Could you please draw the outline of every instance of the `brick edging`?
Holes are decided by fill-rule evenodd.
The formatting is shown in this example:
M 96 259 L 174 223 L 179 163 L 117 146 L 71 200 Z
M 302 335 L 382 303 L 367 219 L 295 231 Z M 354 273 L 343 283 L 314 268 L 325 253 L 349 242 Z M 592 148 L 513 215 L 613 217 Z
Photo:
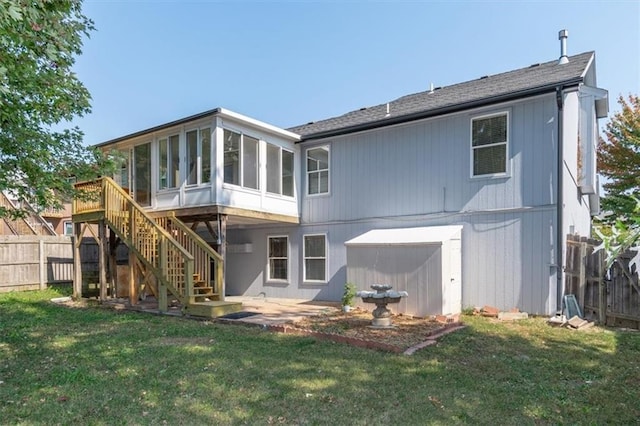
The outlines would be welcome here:
M 272 325 L 266 325 L 266 329 L 270 331 L 279 333 L 313 337 L 319 340 L 343 343 L 362 348 L 381 350 L 394 353 L 402 353 L 406 355 L 411 355 L 418 350 L 436 343 L 437 339 L 447 334 L 466 327 L 462 322 L 455 322 L 442 325 L 443 326 L 428 333 L 425 341 L 406 349 L 394 345 L 331 333 L 320 332 L 308 329 L 304 329 L 289 325 L 284 324 Z

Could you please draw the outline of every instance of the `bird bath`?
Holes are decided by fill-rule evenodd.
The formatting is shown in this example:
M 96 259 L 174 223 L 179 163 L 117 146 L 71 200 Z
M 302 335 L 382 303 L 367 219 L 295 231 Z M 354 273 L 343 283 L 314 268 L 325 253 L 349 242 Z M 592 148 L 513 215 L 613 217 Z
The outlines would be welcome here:
M 401 298 L 409 296 L 406 291 L 395 291 L 391 290 L 392 286 L 383 284 L 375 284 L 370 286 L 374 291 L 361 291 L 357 292 L 357 297 L 361 297 L 364 303 L 373 303 L 376 305 L 376 309 L 372 312 L 373 316 L 372 325 L 373 328 L 392 328 L 393 326 L 391 322 L 391 311 L 387 308 L 387 304 L 392 303 L 399 303 Z

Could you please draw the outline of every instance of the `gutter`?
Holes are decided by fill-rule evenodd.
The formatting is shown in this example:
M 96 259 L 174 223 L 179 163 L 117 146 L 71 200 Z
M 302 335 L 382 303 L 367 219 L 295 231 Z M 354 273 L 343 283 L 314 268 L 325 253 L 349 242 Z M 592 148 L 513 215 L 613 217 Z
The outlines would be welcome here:
M 563 172 L 564 168 L 563 149 L 563 90 L 567 87 L 561 86 L 556 87 L 556 101 L 558 110 L 557 115 L 558 148 L 557 165 L 557 197 L 556 220 L 557 224 L 556 237 L 556 274 L 557 288 L 556 311 L 562 311 L 563 279 L 564 252 L 563 219 Z
M 576 77 L 561 83 L 557 83 L 488 97 L 477 100 L 465 102 L 433 109 L 426 111 L 421 111 L 395 117 L 383 119 L 377 121 L 364 123 L 331 130 L 317 132 L 302 136 L 301 142 L 309 141 L 384 127 L 456 112 L 464 110 L 512 100 L 557 91 L 558 87 L 566 88 L 576 86 L 583 82 L 583 77 Z

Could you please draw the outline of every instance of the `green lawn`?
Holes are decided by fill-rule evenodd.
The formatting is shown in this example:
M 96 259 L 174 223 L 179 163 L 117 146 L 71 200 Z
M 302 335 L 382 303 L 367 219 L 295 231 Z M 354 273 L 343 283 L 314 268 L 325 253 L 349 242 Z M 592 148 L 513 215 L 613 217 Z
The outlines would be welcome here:
M 464 424 L 632 424 L 640 419 L 640 333 L 595 328 L 586 333 L 550 328 L 541 318 L 514 323 L 499 323 L 483 318 L 463 317 L 468 326 L 410 357 L 367 350 L 304 337 L 276 334 L 252 328 L 133 313 L 120 313 L 96 308 L 71 309 L 51 304 L 48 300 L 61 294 L 57 291 L 0 294 L 0 424 L 360 424 L 365 425 Z

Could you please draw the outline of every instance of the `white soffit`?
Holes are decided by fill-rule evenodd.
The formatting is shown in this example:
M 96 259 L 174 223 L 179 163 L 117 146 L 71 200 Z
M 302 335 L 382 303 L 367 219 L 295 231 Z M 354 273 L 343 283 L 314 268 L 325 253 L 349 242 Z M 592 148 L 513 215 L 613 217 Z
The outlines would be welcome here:
M 384 229 L 371 230 L 346 242 L 345 245 L 350 246 L 362 246 L 369 245 L 373 246 L 388 245 L 409 245 L 438 244 L 451 239 L 460 239 L 461 224 L 454 226 L 441 226 L 408 228 Z

